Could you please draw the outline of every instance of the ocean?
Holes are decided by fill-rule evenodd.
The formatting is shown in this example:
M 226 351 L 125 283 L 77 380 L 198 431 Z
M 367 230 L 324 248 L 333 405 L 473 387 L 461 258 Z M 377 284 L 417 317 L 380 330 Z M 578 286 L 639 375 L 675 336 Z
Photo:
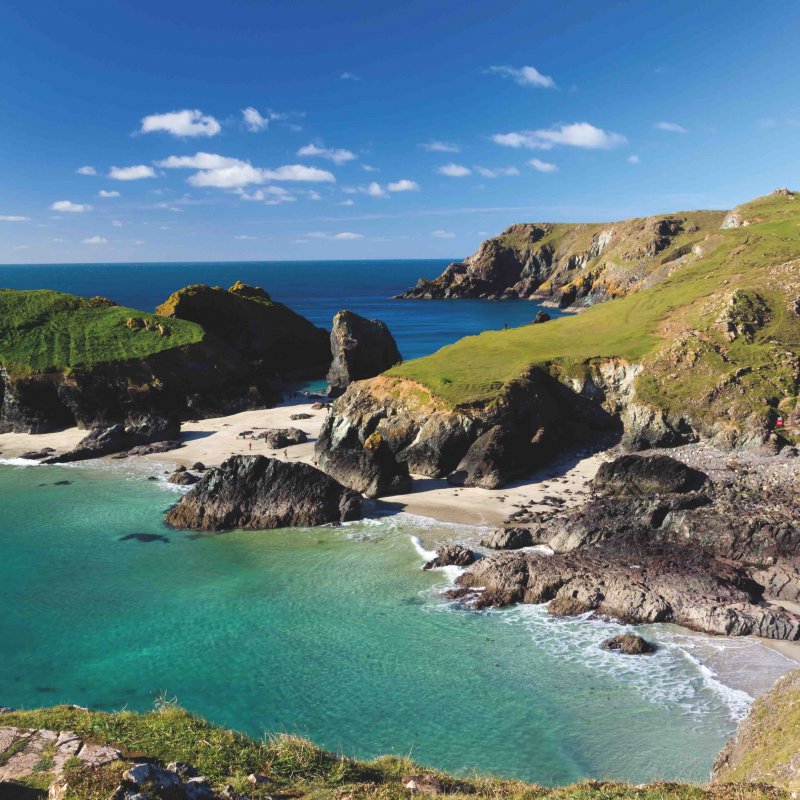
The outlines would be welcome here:
M 638 629 L 661 647 L 653 657 L 625 657 L 600 650 L 599 643 L 626 626 L 598 620 L 550 618 L 539 605 L 471 613 L 444 599 L 441 592 L 454 577 L 453 569 L 425 572 L 420 568 L 434 541 L 467 536 L 475 531 L 400 513 L 340 527 L 197 536 L 166 529 L 162 517 L 180 490 L 165 483 L 145 480 L 154 467 L 116 462 L 50 467 L 26 466 L 0 459 L 0 706 L 31 707 L 67 702 L 103 709 L 148 709 L 164 695 L 208 719 L 257 736 L 282 730 L 305 735 L 327 749 L 362 757 L 394 752 L 454 773 L 482 772 L 556 785 L 584 778 L 706 780 L 713 759 L 754 697 L 795 664 L 754 641 L 706 637 L 663 625 Z M 538 308 L 529 302 L 406 302 L 387 299 L 422 276 L 436 275 L 444 262 L 77 265 L 0 267 L 0 285 L 106 295 L 133 307 L 152 308 L 176 288 L 195 281 L 228 286 L 238 279 L 258 284 L 321 325 L 343 307 L 383 319 L 394 332 L 405 357 L 424 355 L 463 335 L 531 320 Z M 126 538 L 138 533 L 161 534 L 167 541 Z

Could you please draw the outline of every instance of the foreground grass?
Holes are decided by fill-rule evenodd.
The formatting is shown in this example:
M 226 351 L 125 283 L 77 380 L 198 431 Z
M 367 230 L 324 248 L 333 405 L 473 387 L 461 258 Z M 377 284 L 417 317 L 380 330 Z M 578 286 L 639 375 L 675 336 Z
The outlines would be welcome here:
M 88 299 L 49 290 L 18 291 L 5 289 L 0 291 L 0 363 L 13 374 L 23 375 L 39 371 L 72 369 L 110 361 L 143 358 L 165 350 L 201 341 L 205 333 L 200 326 L 183 320 L 169 319 L 113 304 L 101 298 Z
M 229 785 L 251 797 L 300 797 L 316 800 L 355 800 L 362 798 L 406 799 L 411 793 L 403 787 L 403 777 L 423 770 L 408 759 L 386 756 L 369 761 L 361 761 L 323 751 L 303 738 L 283 734 L 259 741 L 214 725 L 173 705 L 165 705 L 150 713 L 121 712 L 110 714 L 63 706 L 46 709 L 16 712 L 0 717 L 1 725 L 74 731 L 89 741 L 115 746 L 131 758 L 149 757 L 164 764 L 176 760 L 190 762 L 218 787 Z M 476 776 L 459 778 L 427 770 L 438 777 L 446 793 L 455 797 L 504 798 L 523 800 L 718 800 L 762 800 L 785 797 L 784 793 L 766 786 L 724 784 L 708 786 L 660 782 L 636 786 L 615 782 L 588 781 L 555 789 L 515 781 Z M 72 763 L 65 770 L 72 790 L 67 800 L 104 800 L 118 784 L 124 765 L 113 765 L 100 770 L 90 770 Z M 265 775 L 268 781 L 255 788 L 246 780 L 250 773 Z
M 782 403 L 793 406 L 795 376 L 790 356 L 800 351 L 800 319 L 787 311 L 791 293 L 798 291 L 798 267 L 785 264 L 800 257 L 800 197 L 765 197 L 740 208 L 743 217 L 754 221 L 748 227 L 715 231 L 705 243 L 703 256 L 678 268 L 654 286 L 593 307 L 576 316 L 564 317 L 546 323 L 467 337 L 427 357 L 403 363 L 388 373 L 420 384 L 452 406 L 488 403 L 503 392 L 504 385 L 536 366 L 576 373 L 593 360 L 616 357 L 632 362 L 646 362 L 648 379 L 636 388 L 639 398 L 667 410 L 716 412 L 709 398 L 722 377 L 735 376 L 743 370 L 751 375 L 736 392 L 721 397 L 721 406 L 741 394 L 746 407 L 738 410 L 739 419 L 754 413 L 762 416 Z M 762 293 L 770 309 L 770 319 L 751 342 L 728 343 L 717 324 L 723 301 L 736 288 Z M 686 333 L 701 338 L 699 349 L 690 343 L 681 350 L 669 349 Z M 786 375 L 780 374 L 782 362 L 787 365 Z

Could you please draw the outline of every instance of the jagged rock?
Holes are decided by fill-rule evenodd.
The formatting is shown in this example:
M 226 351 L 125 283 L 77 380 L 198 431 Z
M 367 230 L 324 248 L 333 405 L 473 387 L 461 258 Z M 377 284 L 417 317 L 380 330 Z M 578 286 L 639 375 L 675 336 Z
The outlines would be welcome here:
M 398 462 L 384 437 L 375 431 L 362 442 L 355 430 L 344 426 L 339 428 L 324 427 L 317 442 L 316 453 L 320 468 L 344 485 L 371 498 L 408 493 L 411 489 L 411 480 L 407 464 Z
M 176 470 L 167 480 L 168 483 L 185 486 L 197 484 L 200 479 L 199 477 L 188 471 L 184 468 L 183 470 Z
M 456 566 L 463 567 L 467 566 L 475 561 L 476 557 L 475 553 L 468 548 L 457 544 L 450 544 L 437 549 L 435 558 L 425 563 L 422 569 L 427 570 L 449 566 Z
M 532 322 L 532 324 L 540 324 L 545 322 L 550 321 L 551 317 L 550 314 L 544 311 L 539 311 L 536 316 Z
M 501 425 L 495 425 L 491 429 L 474 441 L 454 471 L 446 477 L 450 484 L 460 486 L 476 486 L 489 489 L 498 488 L 513 478 L 517 477 L 530 468 L 530 461 L 526 454 L 518 433 Z
M 207 469 L 204 463 L 198 461 L 193 464 L 192 467 L 193 470 L 203 472 Z
M 21 454 L 19 458 L 27 460 L 42 460 L 51 458 L 54 451 L 54 448 L 47 447 L 37 451 L 28 451 Z
M 136 446 L 119 454 L 116 458 L 125 458 L 135 456 L 148 455 L 158 453 L 169 452 L 173 450 L 181 448 L 183 445 L 181 441 L 177 440 L 169 440 L 165 441 L 160 441 L 149 444 Z
M 306 433 L 297 428 L 286 428 L 284 429 L 272 429 L 259 433 L 256 438 L 264 440 L 267 447 L 271 449 L 283 449 L 298 444 L 307 442 L 308 438 Z
M 196 486 L 167 513 L 166 522 L 174 527 L 198 530 L 223 530 L 235 528 L 260 529 L 319 525 L 332 522 L 342 522 L 361 518 L 361 497 L 314 467 L 300 462 L 287 463 L 259 455 L 231 457 L 220 466 L 207 472 Z
M 413 793 L 421 793 L 435 795 L 444 793 L 444 789 L 440 781 L 436 776 L 429 774 L 416 774 L 403 777 L 402 782 L 403 787 L 409 790 Z
M 578 616 L 587 613 L 591 610 L 591 606 L 574 597 L 567 595 L 559 595 L 548 603 L 547 611 L 551 615 L 559 617 L 567 617 Z
M 498 550 L 515 550 L 531 546 L 535 544 L 534 538 L 530 529 L 521 527 L 497 528 L 480 541 L 480 545 L 487 548 Z
M 153 414 L 146 414 L 129 420 L 126 424 L 116 424 L 106 428 L 98 428 L 91 431 L 72 451 L 48 458 L 45 463 L 63 463 L 96 458 L 171 439 L 175 440 L 180 434 L 180 423 L 171 418 L 166 418 Z
M 722 330 L 725 336 L 729 341 L 733 341 L 740 337 L 744 338 L 747 342 L 752 342 L 757 331 L 764 327 L 770 319 L 771 314 L 769 305 L 763 297 L 756 292 L 737 289 L 731 295 L 717 324 Z
M 699 489 L 707 479 L 706 475 L 670 457 L 661 455 L 649 456 L 625 455 L 610 462 L 606 462 L 601 465 L 592 483 L 594 490 L 609 496 L 646 495 L 661 493 L 681 493 Z
M 290 419 L 293 421 L 312 419 L 314 415 L 307 413 L 301 412 L 303 413 L 295 413 L 290 415 Z
M 350 311 L 341 311 L 334 316 L 330 338 L 332 361 L 327 378 L 329 395 L 338 396 L 354 381 L 374 377 L 398 363 L 402 360 L 394 338 L 386 325 L 378 320 L 365 318 Z
M 651 654 L 656 652 L 657 647 L 640 636 L 632 634 L 622 634 L 603 641 L 600 646 L 604 649 L 614 651 L 626 655 L 636 655 Z

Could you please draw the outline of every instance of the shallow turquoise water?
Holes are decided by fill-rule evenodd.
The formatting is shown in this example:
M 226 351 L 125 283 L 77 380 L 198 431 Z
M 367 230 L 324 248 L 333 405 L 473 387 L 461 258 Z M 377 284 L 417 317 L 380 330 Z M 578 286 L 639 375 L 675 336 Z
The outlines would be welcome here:
M 162 692 L 209 719 L 255 734 L 283 730 L 305 734 L 324 747 L 363 757 L 394 751 L 446 770 L 491 772 L 555 785 L 583 777 L 705 779 L 714 757 L 748 703 L 747 695 L 720 682 L 754 691 L 754 675 L 767 683 L 792 664 L 751 642 L 722 642 L 657 628 L 647 632 L 663 645 L 654 658 L 629 659 L 599 651 L 597 644 L 620 625 L 551 619 L 535 606 L 477 615 L 454 608 L 438 595 L 447 573 L 424 573 L 412 536 L 458 535 L 459 531 L 403 515 L 334 529 L 234 533 L 196 538 L 164 528 L 161 519 L 176 493 L 119 469 L 0 467 L 0 704 L 24 707 L 69 702 L 105 709 L 148 709 Z M 169 542 L 119 541 L 134 532 L 165 534 Z

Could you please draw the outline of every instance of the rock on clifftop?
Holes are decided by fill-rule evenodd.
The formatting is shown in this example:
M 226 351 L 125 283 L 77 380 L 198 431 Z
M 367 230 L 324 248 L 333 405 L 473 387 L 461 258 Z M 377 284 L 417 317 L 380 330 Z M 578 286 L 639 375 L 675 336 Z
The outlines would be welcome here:
M 402 358 L 392 335 L 385 323 L 376 319 L 368 319 L 345 309 L 336 314 L 333 321 L 330 337 L 331 352 L 333 360 L 327 376 L 328 384 L 328 393 L 332 396 L 338 396 L 354 381 L 373 377 L 401 362 Z
M 310 465 L 298 462 L 286 463 L 259 455 L 231 457 L 220 466 L 207 472 L 198 484 L 167 513 L 166 522 L 176 528 L 216 531 L 238 528 L 261 529 L 292 527 L 304 527 L 361 519 L 361 497 Z

